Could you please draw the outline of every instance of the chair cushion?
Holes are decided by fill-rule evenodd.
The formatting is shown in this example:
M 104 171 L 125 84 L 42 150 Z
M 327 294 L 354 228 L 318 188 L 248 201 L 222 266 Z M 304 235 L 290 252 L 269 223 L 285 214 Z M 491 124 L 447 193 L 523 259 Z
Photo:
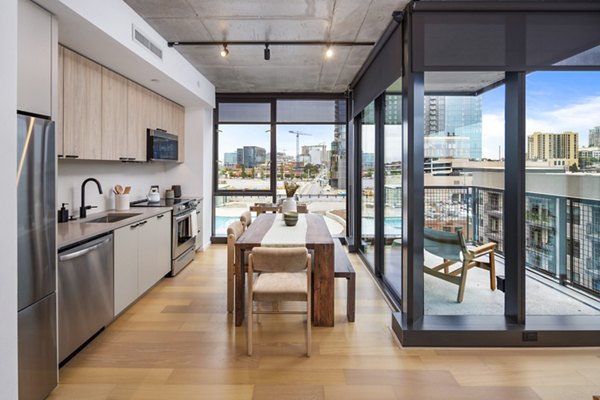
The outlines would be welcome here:
M 297 301 L 306 301 L 308 288 L 307 281 L 307 276 L 306 272 L 279 272 L 277 273 L 263 273 L 258 276 L 253 285 L 253 290 L 254 300 L 259 301 L 274 301 L 278 300 Z
M 276 248 L 272 247 L 256 247 L 252 249 L 253 265 L 254 270 L 258 272 L 299 272 L 306 269 L 308 252 L 305 247 Z

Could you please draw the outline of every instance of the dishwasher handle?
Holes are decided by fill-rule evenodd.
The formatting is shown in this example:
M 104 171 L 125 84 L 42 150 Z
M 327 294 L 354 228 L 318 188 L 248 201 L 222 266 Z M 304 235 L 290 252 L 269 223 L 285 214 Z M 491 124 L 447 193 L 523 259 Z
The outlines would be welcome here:
M 102 246 L 107 243 L 109 243 L 112 239 L 110 236 L 102 241 L 93 245 L 74 252 L 62 255 L 59 256 L 59 261 L 66 261 L 74 259 L 82 256 L 87 254 L 92 251 Z

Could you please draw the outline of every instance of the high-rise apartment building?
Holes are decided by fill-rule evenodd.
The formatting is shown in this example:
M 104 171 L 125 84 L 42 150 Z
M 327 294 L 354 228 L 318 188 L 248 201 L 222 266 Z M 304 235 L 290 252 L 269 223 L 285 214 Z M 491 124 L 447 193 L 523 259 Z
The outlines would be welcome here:
M 482 105 L 481 96 L 425 96 L 425 121 L 424 132 L 426 137 L 453 137 L 466 138 L 466 143 L 463 141 L 468 148 L 468 158 L 473 159 L 480 159 L 482 156 Z M 445 141 L 440 144 L 449 143 L 451 141 Z
M 589 147 L 600 147 L 600 126 L 597 126 L 589 130 Z
M 527 138 L 527 149 L 528 159 L 533 160 L 544 160 L 549 162 L 549 165 L 556 166 L 564 166 L 568 167 L 572 165 L 578 165 L 578 133 L 574 132 L 552 133 L 535 132 Z

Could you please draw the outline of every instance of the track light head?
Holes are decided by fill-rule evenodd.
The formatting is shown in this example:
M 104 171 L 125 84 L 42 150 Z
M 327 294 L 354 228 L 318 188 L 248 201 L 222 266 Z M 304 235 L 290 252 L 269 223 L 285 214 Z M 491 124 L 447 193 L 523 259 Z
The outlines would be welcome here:
M 229 53 L 228 49 L 227 48 L 227 44 L 223 44 L 223 48 L 220 53 L 221 57 L 226 57 Z
M 264 55 L 264 60 L 270 60 L 270 53 L 269 44 L 265 44 Z
M 333 54 L 333 51 L 331 46 L 328 46 L 325 54 L 326 58 L 332 58 Z

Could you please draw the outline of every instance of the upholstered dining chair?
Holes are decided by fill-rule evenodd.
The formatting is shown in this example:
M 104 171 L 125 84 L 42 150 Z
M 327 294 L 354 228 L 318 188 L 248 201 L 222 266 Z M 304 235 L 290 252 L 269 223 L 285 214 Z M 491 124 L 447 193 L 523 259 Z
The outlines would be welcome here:
M 251 225 L 252 221 L 252 217 L 250 211 L 245 211 L 241 214 L 240 219 L 240 220 L 242 224 L 246 229 Z
M 232 313 L 234 305 L 234 285 L 235 263 L 235 243 L 238 238 L 244 231 L 244 227 L 240 221 L 235 221 L 229 225 L 227 229 L 227 309 L 228 313 Z
M 252 336 L 253 328 L 253 314 L 303 314 L 307 315 L 306 326 L 306 354 L 310 357 L 311 349 L 311 256 L 305 247 L 278 248 L 268 247 L 255 247 L 249 255 L 248 268 L 247 321 L 247 347 L 248 355 L 252 356 L 253 342 Z M 279 310 L 263 311 L 254 308 L 254 301 L 259 302 L 299 301 L 306 302 L 306 311 Z M 255 278 L 254 273 L 259 273 Z

